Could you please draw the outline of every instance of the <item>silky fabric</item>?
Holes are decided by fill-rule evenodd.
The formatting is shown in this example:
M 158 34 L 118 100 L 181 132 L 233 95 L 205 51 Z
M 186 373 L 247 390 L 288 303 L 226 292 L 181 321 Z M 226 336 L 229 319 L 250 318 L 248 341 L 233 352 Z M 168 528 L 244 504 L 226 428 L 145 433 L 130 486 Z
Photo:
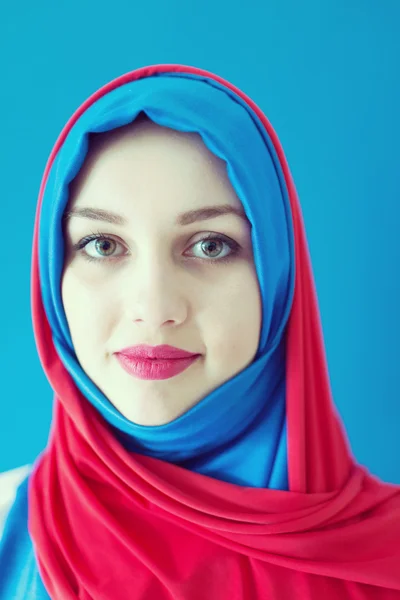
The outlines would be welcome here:
M 218 599 L 264 598 L 389 599 L 400 598 L 400 487 L 379 481 L 354 461 L 332 400 L 314 283 L 298 199 L 281 146 L 269 122 L 255 104 L 238 89 L 211 73 L 179 65 L 161 65 L 134 71 L 108 84 L 89 98 L 66 125 L 50 157 L 42 183 L 35 226 L 32 271 L 32 305 L 35 336 L 42 365 L 55 393 L 54 421 L 49 442 L 28 481 L 21 487 L 6 528 L 6 546 L 15 556 L 9 570 L 9 585 L 0 587 L 0 598 L 115 599 L 133 598 Z M 211 475 L 167 460 L 176 452 L 171 438 L 162 439 L 164 458 L 157 457 L 157 436 L 139 437 L 140 431 L 106 416 L 110 409 L 105 400 L 83 386 L 68 359 L 67 331 L 62 331 L 62 312 L 56 312 L 57 298 L 55 270 L 46 280 L 45 270 L 57 269 L 59 231 L 49 242 L 47 262 L 40 256 L 42 237 L 41 206 L 56 160 L 72 128 L 95 102 L 125 85 L 171 74 L 210 87 L 210 82 L 241 99 L 269 150 L 265 170 L 273 163 L 282 194 L 256 194 L 251 180 L 245 194 L 239 168 L 233 168 L 235 153 L 228 157 L 229 175 L 253 225 L 253 247 L 263 304 L 263 321 L 258 352 L 254 362 L 231 387 L 231 392 L 243 390 L 247 372 L 266 380 L 274 356 L 284 364 L 285 410 L 280 432 L 287 431 L 287 489 L 238 484 L 218 478 L 216 469 Z M 290 209 L 290 217 L 272 240 L 263 236 L 263 226 L 273 232 L 275 222 L 285 223 L 286 207 Z M 272 388 L 264 387 L 266 404 L 272 399 Z M 286 464 L 275 456 L 273 472 Z M 258 438 L 258 443 L 268 447 L 268 440 Z M 175 456 L 179 461 L 196 456 Z M 254 367 L 264 360 L 263 369 Z M 6 554 L 0 553 L 1 566 Z

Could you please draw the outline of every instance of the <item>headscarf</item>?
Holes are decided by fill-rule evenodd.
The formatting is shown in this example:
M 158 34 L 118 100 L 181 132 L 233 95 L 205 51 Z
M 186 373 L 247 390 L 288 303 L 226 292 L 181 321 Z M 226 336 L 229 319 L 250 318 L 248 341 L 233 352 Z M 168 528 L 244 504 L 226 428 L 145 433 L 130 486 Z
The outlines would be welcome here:
M 118 87 L 96 101 L 76 122 L 56 157 L 45 188 L 41 210 L 39 242 L 39 260 L 42 297 L 57 352 L 79 389 L 117 431 L 118 436 L 130 450 L 141 452 L 222 479 L 240 484 L 287 489 L 286 425 L 285 420 L 284 332 L 290 309 L 294 284 L 292 231 L 287 193 L 283 199 L 281 181 L 260 130 L 261 126 L 248 112 L 225 91 L 204 80 L 167 75 L 144 78 Z M 77 360 L 63 308 L 60 291 L 60 281 L 63 265 L 64 245 L 60 227 L 68 196 L 68 185 L 80 170 L 88 149 L 88 132 L 99 133 L 131 123 L 142 111 L 156 124 L 176 130 L 198 132 L 211 152 L 228 162 L 228 172 L 252 222 L 261 224 L 256 230 L 253 226 L 253 241 L 264 310 L 259 346 L 252 365 L 211 393 L 179 418 L 163 426 L 140 426 L 129 421 L 121 415 L 84 372 Z M 261 253 L 269 259 L 261 260 Z
M 400 598 L 400 488 L 380 481 L 355 462 L 332 399 L 315 288 L 300 207 L 279 140 L 262 111 L 236 87 L 212 73 L 180 65 L 159 65 L 133 71 L 101 88 L 78 109 L 64 128 L 49 158 L 40 190 L 34 236 L 32 270 L 32 306 L 35 337 L 41 362 L 55 394 L 53 425 L 49 441 L 28 481 L 22 486 L 9 523 L 5 547 L 14 551 L 14 572 L 22 597 L 73 599 L 131 599 L 320 598 Z M 252 225 L 253 253 L 262 301 L 262 323 L 258 351 L 252 363 L 173 422 L 155 427 L 138 426 L 126 420 L 100 392 L 78 364 L 59 294 L 63 260 L 62 215 L 68 200 L 68 185 L 80 171 L 88 148 L 88 134 L 108 131 L 132 122 L 141 111 L 157 124 L 173 129 L 198 132 L 209 150 L 227 162 L 228 175 Z M 10 542 L 12 528 L 22 531 L 18 549 Z M 29 535 L 22 535 L 25 517 L 29 523 Z M 9 584 L 7 598 L 18 589 Z

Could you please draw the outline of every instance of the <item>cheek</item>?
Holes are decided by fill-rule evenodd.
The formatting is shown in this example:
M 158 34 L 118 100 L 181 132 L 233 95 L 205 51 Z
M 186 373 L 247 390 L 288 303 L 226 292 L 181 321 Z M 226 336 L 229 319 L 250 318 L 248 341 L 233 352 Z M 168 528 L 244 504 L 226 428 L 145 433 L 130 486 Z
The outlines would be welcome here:
M 110 286 L 104 286 L 104 289 L 99 289 L 97 285 L 92 284 L 86 280 L 82 280 L 72 269 L 67 269 L 64 273 L 62 278 L 61 291 L 64 309 L 71 334 L 76 348 L 95 344 L 99 341 L 103 339 L 110 327 L 110 322 L 113 315 L 113 306 Z
M 209 316 L 207 331 L 207 343 L 212 351 L 222 357 L 239 362 L 253 357 L 257 350 L 260 336 L 262 311 L 261 298 L 256 274 L 251 271 L 244 271 L 236 278 L 230 282 L 225 282 L 221 289 L 213 291 L 213 303 L 209 305 L 207 312 Z

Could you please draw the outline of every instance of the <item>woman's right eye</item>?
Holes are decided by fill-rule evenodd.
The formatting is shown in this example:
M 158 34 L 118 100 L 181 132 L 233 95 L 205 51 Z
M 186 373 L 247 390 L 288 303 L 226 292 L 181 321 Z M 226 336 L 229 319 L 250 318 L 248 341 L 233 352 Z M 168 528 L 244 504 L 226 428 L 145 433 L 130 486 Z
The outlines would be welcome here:
M 115 251 L 115 247 L 119 244 L 116 241 L 110 238 L 99 238 L 94 240 L 93 240 L 86 245 L 86 248 L 90 248 L 92 246 L 96 254 L 90 256 L 95 257 L 99 255 L 109 257 L 107 256 L 113 255 L 113 251 Z
M 121 255 L 122 253 L 115 255 L 115 248 L 122 245 L 112 238 L 100 233 L 98 234 L 94 234 L 81 239 L 74 247 L 74 250 L 79 251 L 87 260 L 96 260 L 100 261 L 109 258 L 114 258 Z

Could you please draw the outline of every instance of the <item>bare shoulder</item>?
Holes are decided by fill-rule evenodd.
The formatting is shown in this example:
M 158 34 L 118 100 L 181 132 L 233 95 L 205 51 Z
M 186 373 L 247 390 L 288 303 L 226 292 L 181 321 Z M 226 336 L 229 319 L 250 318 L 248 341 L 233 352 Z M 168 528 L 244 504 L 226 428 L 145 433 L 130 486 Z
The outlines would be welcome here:
M 31 469 L 31 465 L 26 465 L 21 467 L 0 473 L 0 539 L 1 537 L 7 515 L 15 498 L 17 489 L 22 482 L 29 473 Z

